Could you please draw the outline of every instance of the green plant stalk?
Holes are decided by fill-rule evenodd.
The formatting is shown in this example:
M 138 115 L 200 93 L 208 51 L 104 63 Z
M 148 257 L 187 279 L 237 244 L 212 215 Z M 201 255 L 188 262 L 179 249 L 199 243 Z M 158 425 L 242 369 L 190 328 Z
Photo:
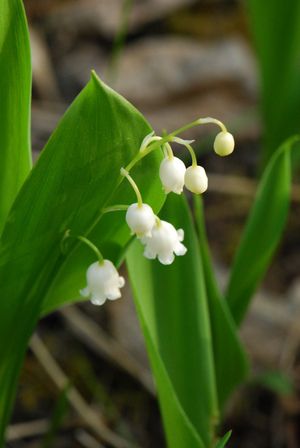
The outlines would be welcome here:
M 121 55 L 124 47 L 125 41 L 128 31 L 130 18 L 133 5 L 135 0 L 123 0 L 118 27 L 114 40 L 112 49 L 109 60 L 107 71 L 107 77 L 106 82 L 113 88 L 116 84 L 117 78 L 119 71 L 119 67 Z
M 256 0 L 248 0 L 247 5 L 250 18 L 250 26 L 259 62 L 261 86 L 261 105 L 262 111 L 264 139 L 260 158 L 259 173 L 262 173 L 272 155 L 282 142 L 291 136 L 300 132 L 299 118 L 300 104 L 300 69 L 299 65 L 300 47 L 300 2 L 296 0 L 285 2 L 281 0 L 266 1 Z
M 219 405 L 222 412 L 226 402 L 230 395 L 237 386 L 248 377 L 249 365 L 248 358 L 239 337 L 237 328 L 229 309 L 222 295 L 218 286 L 213 267 L 206 233 L 204 215 L 202 195 L 193 195 L 194 213 L 199 238 L 198 245 L 202 260 L 205 283 L 207 293 L 214 354 L 215 371 Z
M 0 0 L 0 124 L 0 142 L 1 146 L 0 153 L 0 236 L 11 205 L 31 168 L 30 121 L 31 79 L 30 46 L 25 14 L 22 1 L 18 0 Z

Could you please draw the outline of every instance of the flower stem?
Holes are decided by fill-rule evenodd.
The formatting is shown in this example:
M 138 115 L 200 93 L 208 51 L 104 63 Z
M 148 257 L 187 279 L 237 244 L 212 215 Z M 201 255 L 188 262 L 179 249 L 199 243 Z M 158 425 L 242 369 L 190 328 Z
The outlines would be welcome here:
M 174 157 L 174 155 L 170 144 L 169 143 L 165 143 L 164 146 L 164 147 L 166 150 L 169 160 L 172 160 Z
M 70 230 L 67 230 L 61 242 L 62 253 L 63 251 L 63 246 L 67 238 L 73 238 L 81 241 L 88 245 L 94 252 L 96 255 L 99 261 L 99 264 L 102 265 L 104 264 L 104 260 L 102 255 L 100 251 L 91 241 L 84 237 L 80 235 L 70 235 Z
M 227 131 L 227 130 L 224 124 L 220 121 L 216 119 L 209 117 L 205 117 L 207 118 L 200 118 L 198 121 L 199 124 L 203 124 L 212 123 L 219 125 L 221 128 L 223 133 L 226 133 Z
M 114 211 L 127 210 L 129 207 L 129 205 L 121 204 L 116 204 L 118 205 L 107 206 L 109 207 L 104 207 L 101 211 L 103 214 L 106 213 Z
M 123 168 L 121 168 L 120 171 L 121 175 L 127 178 L 128 182 L 129 181 L 135 192 L 137 197 L 138 206 L 140 209 L 143 205 L 141 194 L 136 184 L 132 178 L 129 174 L 128 171 Z

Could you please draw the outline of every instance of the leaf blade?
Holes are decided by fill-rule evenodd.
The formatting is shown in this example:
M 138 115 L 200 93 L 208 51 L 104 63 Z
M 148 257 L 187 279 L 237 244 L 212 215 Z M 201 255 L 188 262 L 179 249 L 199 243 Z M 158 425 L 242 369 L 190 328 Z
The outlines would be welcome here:
M 143 249 L 139 242 L 135 242 L 128 251 L 126 258 L 130 279 L 134 290 L 137 307 L 141 309 L 142 317 L 149 329 L 155 348 L 163 362 L 179 401 L 189 420 L 206 446 L 210 446 L 210 440 L 213 423 L 218 417 L 218 408 L 215 385 L 215 377 L 212 353 L 210 326 L 200 257 L 195 244 L 195 234 L 193 224 L 184 196 L 169 195 L 160 216 L 173 224 L 177 228 L 183 227 L 185 234 L 185 243 L 188 247 L 188 253 L 183 257 L 177 257 L 171 266 L 163 266 L 156 260 L 148 260 L 142 256 Z M 163 411 L 167 412 L 166 407 L 162 407 Z M 158 389 L 159 394 L 164 393 Z M 164 421 L 168 421 L 167 415 Z
M 150 126 L 134 107 L 106 86 L 93 74 L 92 79 L 70 107 L 52 136 L 20 191 L 9 213 L 0 242 L 0 337 L 0 385 L 7 385 L 0 394 L 0 438 L 2 440 L 13 402 L 13 392 L 16 386 L 18 374 L 28 341 L 40 314 L 44 298 L 56 275 L 65 260 L 60 251 L 60 242 L 66 230 L 70 229 L 76 234 L 86 234 L 98 221 L 100 209 L 113 199 L 112 192 L 122 201 L 131 201 L 133 194 L 130 185 L 124 184 L 116 190 L 119 177 L 120 164 L 126 166 L 138 151 L 141 141 L 151 130 Z M 135 169 L 141 180 L 144 171 L 149 170 L 151 179 L 147 186 L 151 200 L 157 208 L 163 203 L 164 197 L 160 184 L 155 175 L 162 157 L 161 151 L 157 150 L 147 157 L 147 161 L 141 161 Z M 117 248 L 113 239 L 105 241 L 108 249 L 117 258 L 131 237 L 127 228 L 128 236 L 124 237 L 125 220 L 123 215 L 117 219 L 117 226 L 122 226 Z M 86 270 L 88 258 L 81 258 L 81 271 Z
M 194 195 L 194 210 L 199 238 L 199 250 L 203 262 L 203 266 L 208 302 L 210 317 L 212 335 L 217 388 L 219 403 L 221 410 L 234 388 L 248 377 L 249 365 L 247 356 L 239 336 L 238 331 L 229 309 L 218 287 L 213 268 L 208 245 L 204 222 L 203 201 L 199 195 Z
M 233 263 L 226 294 L 226 299 L 236 324 L 240 324 L 246 312 L 253 294 L 262 278 L 274 253 L 283 231 L 289 209 L 291 182 L 291 158 L 299 153 L 299 136 L 294 136 L 283 143 L 274 154 L 267 167 L 263 176 L 250 214 L 247 221 L 245 230 Z
M 19 190 L 31 168 L 30 127 L 31 70 L 30 47 L 25 15 L 22 2 L 18 0 L 1 0 L 0 5 L 0 124 L 0 140 L 1 144 L 0 163 L 0 236 L 9 210 Z

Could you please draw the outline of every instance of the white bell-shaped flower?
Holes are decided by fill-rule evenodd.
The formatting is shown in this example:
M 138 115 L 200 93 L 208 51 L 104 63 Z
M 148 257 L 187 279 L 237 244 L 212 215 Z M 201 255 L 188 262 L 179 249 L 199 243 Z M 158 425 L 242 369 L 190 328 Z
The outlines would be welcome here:
M 142 243 L 146 245 L 144 253 L 144 256 L 149 259 L 155 259 L 157 255 L 159 260 L 163 265 L 168 265 L 172 263 L 174 259 L 174 253 L 177 255 L 184 255 L 188 249 L 181 243 L 184 238 L 184 232 L 182 229 L 176 230 L 173 225 L 165 221 L 162 220 L 156 223 L 152 231 L 152 238 L 146 237 L 144 236 L 141 240 Z
M 78 292 L 84 297 L 90 297 L 91 302 L 95 305 L 102 305 L 107 300 L 105 299 L 114 300 L 121 297 L 120 287 L 121 289 L 125 283 L 124 277 L 120 276 L 117 270 L 111 261 L 107 260 L 103 260 L 103 265 L 98 261 L 89 266 L 86 274 L 87 282 L 87 286 Z
M 130 205 L 126 213 L 126 219 L 127 223 L 131 230 L 131 235 L 137 234 L 138 239 L 145 235 L 151 237 L 151 232 L 155 223 L 155 216 L 152 209 L 149 205 L 145 204 L 140 205 L 137 203 L 133 203 L 135 204 Z
M 235 143 L 233 135 L 228 132 L 223 132 L 223 131 L 218 134 L 217 135 L 214 142 L 214 150 L 218 155 L 222 156 L 226 156 L 232 153 L 234 149 Z
M 185 175 L 185 184 L 186 188 L 192 192 L 197 194 L 201 194 L 207 190 L 208 184 L 208 179 L 205 171 L 203 167 L 199 166 L 193 166 L 193 165 L 188 168 L 187 169 Z
M 179 158 L 175 157 L 170 158 L 169 156 L 163 159 L 160 165 L 159 174 L 165 193 L 167 194 L 172 191 L 177 194 L 181 194 L 183 190 L 184 182 L 184 177 L 186 169 L 185 165 Z

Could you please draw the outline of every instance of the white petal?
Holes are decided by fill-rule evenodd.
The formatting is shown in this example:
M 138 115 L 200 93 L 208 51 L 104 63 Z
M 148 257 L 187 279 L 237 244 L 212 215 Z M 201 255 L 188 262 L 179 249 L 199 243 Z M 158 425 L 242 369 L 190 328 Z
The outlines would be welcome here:
M 126 215 L 126 221 L 131 230 L 132 234 L 136 233 L 139 238 L 145 235 L 151 236 L 151 232 L 153 227 L 155 223 L 155 216 L 152 209 L 148 204 L 144 204 L 140 207 L 137 202 L 129 206 Z
M 87 278 L 87 287 L 79 292 L 85 297 L 91 295 L 91 302 L 96 305 L 101 305 L 105 302 L 107 298 L 112 300 L 121 297 L 120 288 L 124 286 L 125 282 L 124 278 L 119 276 L 118 272 L 112 262 L 108 260 L 103 260 L 103 263 L 96 262 L 89 266 L 86 276 Z
M 106 297 L 100 296 L 92 295 L 90 300 L 93 305 L 101 306 L 102 305 L 106 302 Z
M 184 233 L 183 229 L 178 229 L 177 232 L 179 241 L 182 242 L 184 238 Z
M 157 254 L 156 253 L 156 252 L 152 250 L 147 246 L 146 246 L 143 254 L 146 258 L 151 259 L 155 259 Z
M 88 297 L 90 294 L 90 292 L 88 286 L 87 286 L 83 289 L 79 290 L 80 295 L 84 297 Z
M 144 253 L 145 258 L 154 259 L 157 255 L 159 261 L 163 264 L 167 265 L 172 263 L 174 259 L 174 251 L 176 255 L 184 255 L 187 250 L 185 246 L 179 242 L 183 240 L 184 233 L 182 229 L 176 230 L 173 225 L 165 221 L 161 220 L 159 224 L 155 224 L 155 225 L 152 231 L 152 238 L 143 237 L 141 240 L 142 243 L 147 245 L 146 246 Z
M 124 277 L 120 276 L 119 275 L 118 282 L 118 287 L 121 288 L 125 285 L 125 281 Z
M 185 255 L 186 251 L 187 253 L 187 249 L 182 243 L 178 243 L 178 244 L 174 250 L 174 251 L 177 256 L 181 256 Z
M 181 194 L 183 190 L 184 182 L 184 177 L 186 169 L 185 165 L 179 158 L 175 157 L 172 158 L 166 157 L 162 160 L 159 170 L 159 175 L 165 191 L 167 194 L 171 191 L 177 194 Z
M 173 252 L 166 254 L 158 255 L 158 259 L 162 264 L 166 265 L 170 265 L 174 261 L 175 257 L 173 253 Z
M 117 288 L 115 289 L 110 291 L 107 295 L 107 299 L 111 300 L 115 300 L 121 297 L 121 293 L 119 289 Z

